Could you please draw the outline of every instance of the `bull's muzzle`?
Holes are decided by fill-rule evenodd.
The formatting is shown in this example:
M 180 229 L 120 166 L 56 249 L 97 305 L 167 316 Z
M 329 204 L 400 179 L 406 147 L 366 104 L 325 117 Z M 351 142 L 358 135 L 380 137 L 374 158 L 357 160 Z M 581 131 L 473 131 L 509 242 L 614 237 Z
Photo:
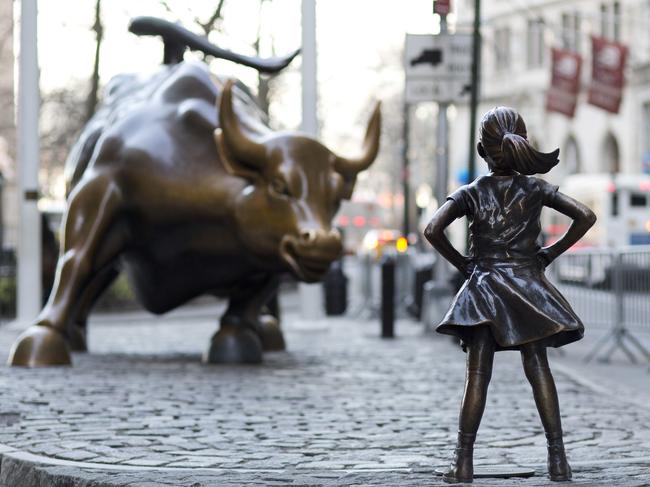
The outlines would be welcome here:
M 343 248 L 340 233 L 336 230 L 310 229 L 301 232 L 298 236 L 288 235 L 283 237 L 280 247 L 280 253 L 283 259 L 299 279 L 309 282 L 319 281 L 327 271 L 333 261 L 341 257 Z

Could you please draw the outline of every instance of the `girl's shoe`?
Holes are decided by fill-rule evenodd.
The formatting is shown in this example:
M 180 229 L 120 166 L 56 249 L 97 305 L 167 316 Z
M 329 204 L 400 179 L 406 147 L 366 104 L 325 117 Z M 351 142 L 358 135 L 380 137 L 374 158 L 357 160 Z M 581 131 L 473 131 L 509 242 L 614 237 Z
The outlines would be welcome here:
M 443 480 L 448 483 L 471 483 L 473 480 L 473 447 L 476 434 L 464 434 L 459 432 L 457 445 L 455 450 L 454 461 L 447 472 L 443 473 Z
M 547 434 L 548 456 L 547 464 L 549 477 L 551 481 L 569 481 L 572 477 L 572 472 L 569 464 L 567 460 L 561 433 L 559 434 Z

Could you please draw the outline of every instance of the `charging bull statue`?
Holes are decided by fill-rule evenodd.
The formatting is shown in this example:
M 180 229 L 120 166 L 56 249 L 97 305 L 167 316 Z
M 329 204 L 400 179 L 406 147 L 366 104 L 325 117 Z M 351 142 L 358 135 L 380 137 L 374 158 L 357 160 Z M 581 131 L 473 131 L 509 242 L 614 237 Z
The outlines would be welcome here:
M 313 138 L 299 133 L 271 131 L 247 91 L 231 80 L 224 83 L 210 74 L 205 63 L 182 61 L 182 52 L 196 40 L 182 28 L 153 19 L 134 25 L 146 34 L 164 33 L 166 64 L 151 77 L 119 76 L 109 84 L 103 106 L 84 129 L 67 162 L 69 193 L 55 283 L 49 299 L 34 324 L 17 339 L 9 358 L 10 365 L 39 366 L 71 364 L 70 349 L 85 350 L 84 324 L 94 302 L 122 270 L 126 272 L 139 302 L 150 312 L 162 314 L 200 295 L 207 294 L 229 298 L 228 306 L 203 360 L 212 363 L 260 363 L 263 350 L 284 348 L 284 340 L 276 319 L 263 313 L 264 306 L 277 290 L 279 274 L 288 271 L 306 283 L 318 281 L 342 252 L 341 236 L 330 224 L 342 200 L 351 197 L 357 174 L 370 166 L 378 153 L 380 130 L 379 105 L 371 116 L 361 154 L 357 159 L 338 156 Z M 247 64 L 271 72 L 290 58 L 269 64 L 246 57 Z

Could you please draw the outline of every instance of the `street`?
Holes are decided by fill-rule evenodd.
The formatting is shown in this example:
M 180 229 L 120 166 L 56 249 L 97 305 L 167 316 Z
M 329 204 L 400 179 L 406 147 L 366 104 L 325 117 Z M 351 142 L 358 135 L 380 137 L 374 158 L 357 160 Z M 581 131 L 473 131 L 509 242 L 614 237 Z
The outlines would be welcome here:
M 396 326 L 397 339 L 380 340 L 378 321 L 337 318 L 307 322 L 298 318 L 294 298 L 284 307 L 288 352 L 268 353 L 262 366 L 204 366 L 199 357 L 214 330 L 222 306 L 189 307 L 161 318 L 137 312 L 94 317 L 90 326 L 90 354 L 75 354 L 73 367 L 39 369 L 1 368 L 0 377 L 4 398 L 0 418 L 6 426 L 0 434 L 2 486 L 96 486 L 375 485 L 443 485 L 433 470 L 449 463 L 454 447 L 457 417 L 464 379 L 464 354 L 448 338 L 422 334 L 422 324 L 400 319 Z M 650 485 L 650 408 L 589 385 L 589 380 L 579 380 L 566 358 L 552 358 L 562 409 L 567 449 L 577 485 Z M 474 486 L 549 485 L 545 472 L 545 438 L 516 352 L 498 353 L 487 408 L 478 437 L 475 456 L 477 465 L 519 465 L 534 468 L 537 474 L 531 479 L 476 479 Z M 17 331 L 6 327 L 1 330 L 0 345 L 5 353 Z

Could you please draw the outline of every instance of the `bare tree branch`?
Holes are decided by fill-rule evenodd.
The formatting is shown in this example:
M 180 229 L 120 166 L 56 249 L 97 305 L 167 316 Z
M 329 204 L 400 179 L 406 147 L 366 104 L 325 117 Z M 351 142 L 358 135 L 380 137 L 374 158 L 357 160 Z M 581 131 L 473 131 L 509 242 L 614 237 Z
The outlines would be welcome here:
M 200 19 L 196 18 L 195 21 L 202 29 L 205 35 L 208 36 L 210 32 L 214 29 L 215 25 L 222 17 L 222 11 L 225 1 L 226 0 L 220 0 L 215 10 L 210 18 L 205 22 L 201 22 Z
M 98 102 L 99 84 L 100 84 L 99 71 L 101 46 L 103 39 L 103 27 L 101 19 L 101 0 L 96 0 L 95 9 L 95 21 L 92 28 L 96 35 L 94 64 L 91 79 L 91 88 L 86 103 L 85 120 L 88 121 L 94 114 Z
M 173 9 L 171 8 L 166 0 L 160 0 L 160 4 L 170 13 L 173 13 Z

